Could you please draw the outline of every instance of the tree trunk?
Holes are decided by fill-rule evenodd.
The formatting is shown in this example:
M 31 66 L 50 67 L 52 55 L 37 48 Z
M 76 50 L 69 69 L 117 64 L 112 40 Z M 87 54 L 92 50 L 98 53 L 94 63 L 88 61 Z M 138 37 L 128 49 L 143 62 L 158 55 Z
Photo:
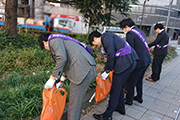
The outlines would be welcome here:
M 8 34 L 12 36 L 16 36 L 17 34 L 17 14 L 18 0 L 6 0 L 5 9 L 5 17 L 4 30 L 8 32 Z

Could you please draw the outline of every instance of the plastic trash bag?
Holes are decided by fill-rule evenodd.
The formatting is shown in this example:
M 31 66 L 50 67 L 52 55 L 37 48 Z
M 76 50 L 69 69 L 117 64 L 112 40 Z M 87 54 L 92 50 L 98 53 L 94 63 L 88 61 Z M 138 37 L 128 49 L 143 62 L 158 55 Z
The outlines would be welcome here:
M 112 79 L 113 73 L 112 70 L 109 74 L 109 77 L 106 78 L 106 80 L 103 80 L 101 75 L 99 72 L 96 78 L 96 83 L 97 83 L 96 87 L 95 98 L 96 102 L 97 102 L 104 99 L 110 91 L 112 83 Z
M 54 85 L 53 88 L 49 89 L 48 90 L 44 88 L 43 93 L 43 108 L 41 114 L 41 120 L 60 120 L 63 113 L 66 101 L 66 95 L 67 93 L 65 88 L 61 88 L 58 90 Z M 63 93 L 65 94 L 60 94 Z

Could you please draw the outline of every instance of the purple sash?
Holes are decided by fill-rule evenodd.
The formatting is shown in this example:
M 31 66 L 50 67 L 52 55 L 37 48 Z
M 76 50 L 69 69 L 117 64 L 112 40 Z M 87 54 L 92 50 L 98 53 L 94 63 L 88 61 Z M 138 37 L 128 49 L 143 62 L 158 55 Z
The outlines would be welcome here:
M 156 44 L 157 48 L 162 49 L 166 48 L 168 46 L 168 42 L 166 45 L 162 46 L 161 47 L 158 43 L 157 46 Z
M 115 57 L 116 56 L 117 57 L 126 55 L 131 53 L 131 48 L 129 44 L 124 40 L 125 42 L 125 47 L 120 49 L 121 50 L 116 51 Z M 101 51 L 103 54 L 103 56 L 104 54 L 106 58 L 107 57 L 107 53 L 105 53 L 104 49 L 102 46 Z
M 52 33 L 54 34 L 50 34 L 49 38 L 48 36 L 48 41 L 51 39 L 55 38 L 59 38 L 72 41 L 77 43 L 86 49 L 89 53 L 90 54 L 92 54 L 93 53 L 89 47 L 87 47 L 89 46 L 85 44 L 80 42 L 75 39 L 74 39 L 69 36 L 63 34 L 57 33 Z
M 147 42 L 145 38 L 141 33 L 140 31 L 139 33 L 139 31 L 135 29 L 131 29 L 130 31 L 134 32 L 140 39 L 144 44 L 149 52 L 149 50 L 148 47 L 149 49 Z

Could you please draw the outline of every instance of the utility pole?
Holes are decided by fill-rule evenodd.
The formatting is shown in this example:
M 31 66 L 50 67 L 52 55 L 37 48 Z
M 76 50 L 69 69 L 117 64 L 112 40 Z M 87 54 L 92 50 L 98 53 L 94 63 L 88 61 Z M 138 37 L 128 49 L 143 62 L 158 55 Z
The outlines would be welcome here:
M 166 23 L 166 27 L 165 28 L 167 32 L 169 20 L 171 12 L 171 11 L 173 0 L 171 0 L 169 7 L 168 15 Z
M 140 25 L 140 30 L 142 27 L 142 25 L 144 13 L 145 6 L 146 0 L 144 0 L 143 8 L 142 15 Z M 147 0 L 148 2 L 150 0 Z

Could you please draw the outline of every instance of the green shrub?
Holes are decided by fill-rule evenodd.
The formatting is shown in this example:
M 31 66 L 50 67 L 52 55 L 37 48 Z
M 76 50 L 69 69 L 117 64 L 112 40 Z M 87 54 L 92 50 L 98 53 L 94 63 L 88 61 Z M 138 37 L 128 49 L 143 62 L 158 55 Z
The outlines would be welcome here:
M 1 110 L 4 111 L 5 117 L 5 118 L 16 119 L 23 119 L 32 117 L 39 115 L 42 109 L 42 94 L 43 86 L 38 85 L 34 84 L 28 84 L 24 85 L 21 85 L 17 87 L 11 87 L 7 90 L 5 90 L 1 91 L 0 98 L 0 102 Z

